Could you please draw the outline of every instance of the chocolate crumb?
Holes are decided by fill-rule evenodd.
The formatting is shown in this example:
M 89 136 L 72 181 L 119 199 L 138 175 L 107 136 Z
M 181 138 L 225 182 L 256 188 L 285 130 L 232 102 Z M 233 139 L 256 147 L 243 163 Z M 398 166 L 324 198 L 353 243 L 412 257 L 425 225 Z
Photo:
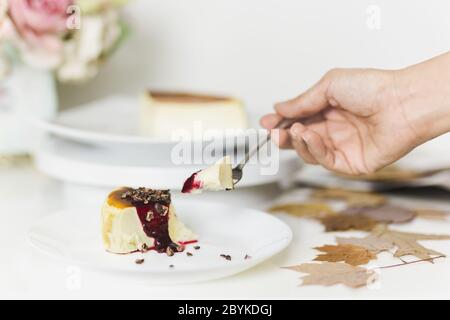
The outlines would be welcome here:
M 143 264 L 145 261 L 145 259 L 136 259 L 135 263 L 139 265 Z
M 198 250 L 202 247 L 198 246 L 194 246 L 195 251 L 196 250 Z
M 173 269 L 174 267 L 174 265 L 170 265 L 169 268 Z
M 221 257 L 229 261 L 233 260 L 232 259 L 230 255 L 221 254 L 220 257 Z
M 148 213 L 147 212 L 146 221 L 150 222 L 154 217 L 154 215 L 152 211 L 150 211 Z
M 186 254 L 189 258 L 190 257 L 194 255 L 190 252 L 186 252 Z
M 127 188 L 121 196 L 122 199 L 130 200 L 133 204 L 137 205 L 141 204 L 158 203 L 166 206 L 170 205 L 171 199 L 170 190 L 155 190 L 147 188 L 139 188 L 137 189 Z
M 165 205 L 158 203 L 155 205 L 155 209 L 157 213 L 161 216 L 166 216 L 168 212 L 169 208 Z
M 167 255 L 169 256 L 173 256 L 174 254 L 174 252 L 172 248 L 168 247 L 166 250 Z
M 253 258 L 249 255 L 247 254 L 246 254 L 244 258 L 246 260 Z

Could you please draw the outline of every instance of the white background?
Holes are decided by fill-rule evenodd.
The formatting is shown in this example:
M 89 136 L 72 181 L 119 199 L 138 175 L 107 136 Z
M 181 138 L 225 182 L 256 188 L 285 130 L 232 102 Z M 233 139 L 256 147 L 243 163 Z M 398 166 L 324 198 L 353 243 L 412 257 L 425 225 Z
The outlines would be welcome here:
M 244 98 L 250 107 L 264 112 L 270 110 L 273 102 L 294 96 L 311 85 L 327 70 L 333 67 L 364 67 L 399 68 L 450 50 L 450 0 L 413 0 L 309 0 L 133 0 L 126 9 L 125 15 L 133 31 L 127 42 L 105 66 L 97 79 L 85 85 L 61 87 L 61 101 L 65 108 L 113 93 L 137 94 L 144 88 L 182 89 L 232 94 Z M 152 287 L 108 274 L 101 274 L 82 268 L 77 275 L 76 266 L 59 264 L 35 251 L 26 243 L 26 232 L 36 220 L 64 207 L 63 185 L 31 170 L 3 170 L 0 176 L 3 214 L 9 223 L 0 223 L 0 243 L 4 244 L 0 264 L 0 297 L 65 298 L 336 298 L 448 298 L 450 285 L 449 258 L 433 265 L 426 263 L 386 270 L 382 274 L 379 288 L 351 290 L 338 285 L 330 288 L 314 287 L 297 288 L 299 275 L 278 267 L 309 261 L 317 254 L 310 248 L 334 241 L 334 235 L 323 233 L 321 227 L 313 222 L 282 216 L 294 230 L 294 241 L 288 250 L 258 267 L 238 276 L 204 284 L 175 287 Z M 261 199 L 271 200 L 278 190 L 254 189 L 252 195 L 236 193 L 236 199 L 221 200 L 249 206 L 265 207 Z M 433 233 L 449 233 L 448 222 L 417 221 L 404 227 L 416 232 Z M 448 193 L 440 202 L 437 196 L 415 194 L 405 200 L 411 204 L 423 197 L 423 207 L 449 208 Z M 381 10 L 381 30 L 371 30 L 366 26 L 368 5 L 378 5 Z M 425 243 L 432 248 L 450 254 L 450 248 L 448 240 Z M 383 265 L 393 264 L 385 254 L 378 263 Z M 82 282 L 71 282 L 74 276 Z
M 132 0 L 126 9 L 124 14 L 131 28 L 131 35 L 114 57 L 105 64 L 98 79 L 81 86 L 62 86 L 61 91 L 62 106 L 68 107 L 116 92 L 137 94 L 145 88 L 182 89 L 223 93 L 240 96 L 245 100 L 250 108 L 258 108 L 262 113 L 270 109 L 273 103 L 296 95 L 314 83 L 327 70 L 334 67 L 357 67 L 400 68 L 450 50 L 450 0 L 309 0 Z M 381 30 L 374 30 L 367 27 L 367 10 L 373 4 L 381 9 Z

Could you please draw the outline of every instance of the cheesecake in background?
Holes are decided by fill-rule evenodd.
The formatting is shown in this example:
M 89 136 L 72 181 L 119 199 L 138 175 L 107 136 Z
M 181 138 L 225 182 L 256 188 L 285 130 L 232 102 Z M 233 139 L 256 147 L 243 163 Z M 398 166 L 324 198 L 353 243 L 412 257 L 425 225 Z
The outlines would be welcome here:
M 195 129 L 197 128 L 196 133 L 201 130 L 200 134 L 213 131 L 223 132 L 228 129 L 239 129 L 243 130 L 248 128 L 248 118 L 243 104 L 240 100 L 233 98 L 189 93 L 148 91 L 143 96 L 140 107 L 140 121 L 139 128 L 142 135 L 158 138 L 165 138 L 170 139 L 179 129 L 189 133 L 193 138 Z

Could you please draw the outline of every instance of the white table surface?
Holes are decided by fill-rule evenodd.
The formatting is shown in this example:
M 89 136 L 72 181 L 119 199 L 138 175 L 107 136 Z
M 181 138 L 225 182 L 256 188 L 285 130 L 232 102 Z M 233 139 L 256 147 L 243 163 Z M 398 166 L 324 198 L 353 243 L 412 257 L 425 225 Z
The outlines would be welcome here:
M 71 197 L 67 197 L 68 188 L 64 188 L 63 184 L 43 176 L 31 167 L 11 169 L 0 169 L 0 198 L 2 209 L 0 213 L 0 244 L 1 248 L 0 265 L 0 298 L 115 299 L 195 299 L 199 298 L 268 299 L 309 299 L 320 298 L 324 299 L 341 298 L 357 299 L 412 298 L 450 298 L 450 259 L 441 259 L 434 264 L 428 263 L 420 263 L 381 271 L 379 283 L 369 288 L 351 289 L 339 285 L 327 288 L 317 286 L 299 287 L 299 274 L 279 267 L 308 262 L 314 258 L 316 252 L 311 248 L 325 244 L 333 244 L 335 234 L 323 232 L 323 228 L 316 222 L 280 215 L 279 217 L 291 225 L 294 233 L 294 241 L 287 250 L 266 262 L 246 272 L 221 280 L 197 284 L 177 286 L 149 286 L 118 275 L 94 271 L 54 261 L 29 246 L 26 239 L 26 231 L 37 220 L 69 205 L 74 205 L 74 199 L 87 200 L 88 193 L 73 195 L 77 188 L 70 188 Z M 238 203 L 247 206 L 263 207 L 282 192 L 274 185 L 243 190 L 233 193 L 210 195 L 208 200 L 224 201 Z M 445 193 L 437 194 L 431 192 L 425 196 L 419 191 L 408 197 L 397 197 L 397 201 L 408 201 L 421 206 L 444 208 L 450 208 L 450 195 Z M 450 222 L 425 221 L 419 219 L 397 229 L 431 233 L 450 233 Z M 429 241 L 423 243 L 436 250 L 450 255 L 450 241 Z M 394 264 L 399 262 L 384 252 L 375 263 L 380 266 Z M 346 236 L 356 235 L 356 232 L 349 232 Z

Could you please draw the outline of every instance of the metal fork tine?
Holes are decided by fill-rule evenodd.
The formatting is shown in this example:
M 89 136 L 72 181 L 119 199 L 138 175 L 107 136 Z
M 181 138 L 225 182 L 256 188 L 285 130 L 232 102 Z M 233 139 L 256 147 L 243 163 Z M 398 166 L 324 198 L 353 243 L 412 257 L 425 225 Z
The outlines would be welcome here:
M 250 159 L 252 157 L 256 154 L 258 154 L 259 150 L 271 140 L 271 136 L 269 132 L 266 138 L 261 142 L 254 148 L 250 150 L 246 146 L 244 159 L 232 170 L 233 182 L 235 186 L 242 178 L 243 176 L 243 169 Z M 276 128 L 281 129 L 286 129 L 290 127 L 294 123 L 298 121 L 298 119 L 285 119 L 280 122 Z

